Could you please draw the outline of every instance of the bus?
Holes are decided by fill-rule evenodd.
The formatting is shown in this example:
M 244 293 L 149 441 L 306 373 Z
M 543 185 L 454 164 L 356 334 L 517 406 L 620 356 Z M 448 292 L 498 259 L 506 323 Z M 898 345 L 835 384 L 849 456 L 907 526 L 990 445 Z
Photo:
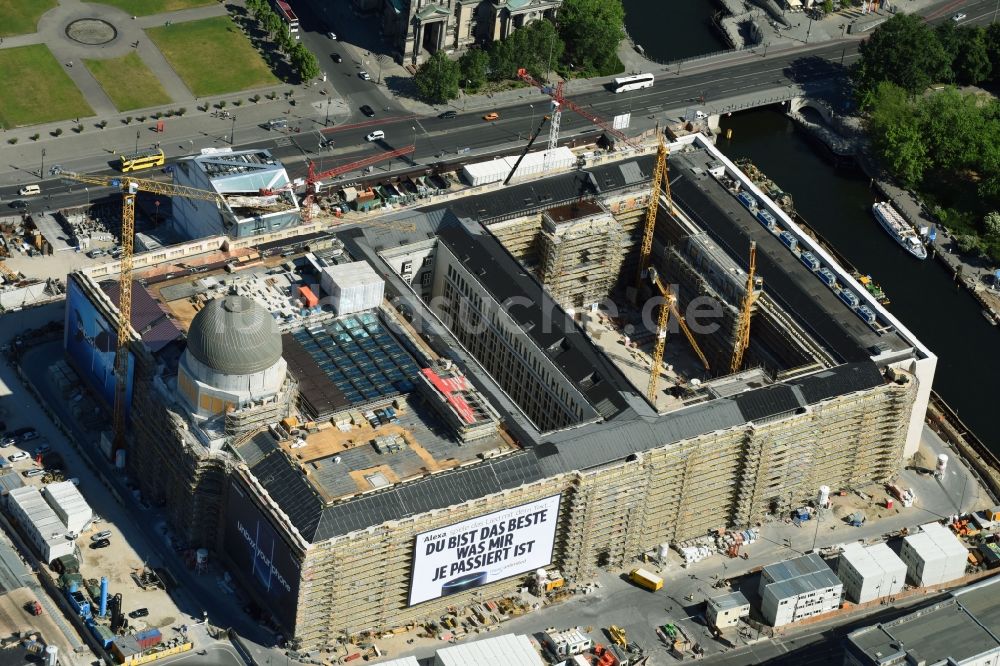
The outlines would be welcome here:
M 613 92 L 620 93 L 639 89 L 652 87 L 654 83 L 654 76 L 650 73 L 615 78 L 612 83 Z
M 299 40 L 299 20 L 289 4 L 283 0 L 273 0 L 273 4 L 278 15 L 286 25 L 289 34 L 294 40 Z
M 165 162 L 165 155 L 161 149 L 149 149 L 120 155 L 121 167 L 121 172 L 128 172 L 147 168 L 163 166 Z

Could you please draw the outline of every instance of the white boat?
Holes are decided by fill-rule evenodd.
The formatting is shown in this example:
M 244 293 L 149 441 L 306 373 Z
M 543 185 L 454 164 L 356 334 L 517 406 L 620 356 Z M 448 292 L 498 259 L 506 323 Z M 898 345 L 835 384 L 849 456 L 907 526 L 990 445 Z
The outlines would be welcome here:
M 889 202 L 879 202 L 872 205 L 872 212 L 881 225 L 897 243 L 905 249 L 913 256 L 919 259 L 926 259 L 928 255 L 926 248 L 915 230 Z

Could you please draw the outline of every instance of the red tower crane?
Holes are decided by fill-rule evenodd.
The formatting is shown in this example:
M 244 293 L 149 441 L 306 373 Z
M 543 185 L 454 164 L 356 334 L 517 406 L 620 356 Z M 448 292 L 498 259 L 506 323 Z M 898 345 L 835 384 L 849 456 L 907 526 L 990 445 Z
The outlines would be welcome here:
M 304 221 L 310 221 L 312 214 L 312 204 L 314 195 L 318 193 L 315 185 L 325 179 L 331 178 L 376 164 L 383 161 L 409 154 L 415 151 L 415 145 L 409 145 L 392 151 L 381 153 L 352 162 L 343 164 L 317 174 L 314 162 L 308 161 L 308 174 L 306 180 L 306 195 L 302 203 L 302 216 Z
M 581 107 L 563 96 L 561 81 L 557 86 L 544 85 L 533 78 L 524 68 L 520 68 L 517 73 L 519 78 L 529 84 L 538 88 L 544 93 L 550 95 L 558 105 L 558 109 L 554 110 L 553 115 L 557 114 L 561 108 L 565 107 L 570 109 L 631 147 L 636 148 L 640 147 L 622 132 L 601 117 Z M 558 126 L 553 117 L 553 127 Z

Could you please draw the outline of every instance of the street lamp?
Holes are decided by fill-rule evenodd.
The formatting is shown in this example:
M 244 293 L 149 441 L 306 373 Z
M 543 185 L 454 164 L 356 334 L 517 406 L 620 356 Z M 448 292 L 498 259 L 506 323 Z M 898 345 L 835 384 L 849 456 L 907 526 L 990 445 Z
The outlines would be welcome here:
M 137 129 L 135 147 L 135 151 L 133 152 L 138 152 L 138 145 L 140 137 L 140 131 L 138 130 Z
M 41 154 L 41 164 L 39 172 L 39 178 L 42 178 L 44 173 L 44 161 L 46 154 L 46 149 L 42 147 Z
M 529 108 L 531 109 L 531 118 L 529 122 L 528 138 L 529 137 L 530 138 L 533 126 L 534 108 L 533 104 L 529 104 Z
M 232 127 L 230 137 L 230 142 L 231 146 L 235 146 L 235 124 L 237 119 L 235 115 L 232 118 Z
M 412 141 L 411 145 L 413 146 L 414 150 L 413 155 L 411 159 L 411 163 L 416 166 L 416 133 L 417 131 L 415 126 L 411 126 L 412 133 Z
M 329 124 L 329 119 L 330 105 L 332 100 L 328 96 L 327 100 L 326 109 L 326 117 L 324 122 L 324 126 L 328 126 Z
M 377 84 L 381 83 L 382 66 L 387 57 L 385 54 L 379 53 L 375 57 L 379 65 L 379 71 L 378 75 Z

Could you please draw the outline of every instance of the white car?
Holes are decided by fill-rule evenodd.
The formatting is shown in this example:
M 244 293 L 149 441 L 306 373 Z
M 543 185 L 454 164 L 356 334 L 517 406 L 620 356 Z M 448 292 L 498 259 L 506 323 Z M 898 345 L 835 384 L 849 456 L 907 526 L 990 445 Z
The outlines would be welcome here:
M 952 20 L 956 22 L 962 21 L 963 20 L 967 18 L 967 15 L 963 13 L 957 13 L 952 16 Z
M 330 40 L 332 40 L 336 41 L 337 39 L 336 34 L 333 32 L 328 32 L 327 35 Z
M 370 142 L 384 139 L 385 135 L 384 131 L 380 130 L 376 130 L 366 135 L 366 140 Z
M 23 451 L 21 451 L 8 456 L 8 460 L 13 463 L 18 461 L 27 459 L 30 457 L 28 453 Z
M 358 72 L 358 76 L 362 79 L 366 81 L 370 81 L 371 79 L 370 75 L 364 70 L 362 70 Z

